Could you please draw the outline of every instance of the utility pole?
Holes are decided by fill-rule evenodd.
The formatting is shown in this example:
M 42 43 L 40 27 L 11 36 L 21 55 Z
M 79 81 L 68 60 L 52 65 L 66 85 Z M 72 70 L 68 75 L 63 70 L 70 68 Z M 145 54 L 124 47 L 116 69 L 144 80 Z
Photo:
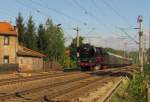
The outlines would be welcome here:
M 72 29 L 75 30 L 77 32 L 76 37 L 77 48 L 78 46 L 79 48 L 79 27 L 75 28 Z
M 139 28 L 138 34 L 139 32 L 139 65 L 141 73 L 143 72 L 143 62 L 144 58 L 143 53 L 144 49 L 143 44 L 143 34 L 142 27 L 143 17 L 142 16 L 138 16 L 137 22 L 139 23 L 139 27 L 138 30 Z
M 150 65 L 150 24 L 149 24 L 149 49 L 148 49 L 149 57 L 148 58 L 149 58 L 148 60 L 149 60 L 149 65 Z M 150 22 L 149 22 L 150 23 Z
M 76 45 L 78 49 L 79 45 L 79 27 L 77 27 L 72 29 L 75 30 L 77 32 L 76 37 L 76 44 L 78 45 Z M 77 54 L 77 61 L 78 63 L 79 54 L 78 50 L 76 54 Z

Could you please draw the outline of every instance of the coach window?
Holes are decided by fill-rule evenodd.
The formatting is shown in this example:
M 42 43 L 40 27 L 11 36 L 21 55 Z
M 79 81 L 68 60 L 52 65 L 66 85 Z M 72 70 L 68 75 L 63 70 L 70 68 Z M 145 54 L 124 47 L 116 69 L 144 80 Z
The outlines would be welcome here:
M 4 36 L 4 45 L 9 45 L 9 36 Z
M 9 64 L 9 56 L 4 56 L 4 64 Z

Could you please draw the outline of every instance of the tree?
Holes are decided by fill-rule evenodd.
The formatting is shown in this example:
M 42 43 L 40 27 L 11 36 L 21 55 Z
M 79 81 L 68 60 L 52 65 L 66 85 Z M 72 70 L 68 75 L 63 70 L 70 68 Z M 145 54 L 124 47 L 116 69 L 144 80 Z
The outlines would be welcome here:
M 77 49 L 77 40 L 78 39 L 74 38 L 71 43 L 70 47 L 71 57 L 72 59 L 76 59 L 77 55 L 76 57 Z M 83 37 L 80 36 L 79 39 L 79 44 L 82 45 L 83 43 L 83 39 L 84 41 Z
M 19 42 L 25 44 L 25 26 L 23 20 L 23 18 L 20 12 L 19 11 L 18 16 L 16 19 L 16 25 L 18 29 L 18 38 Z
M 45 53 L 46 48 L 48 44 L 48 41 L 46 36 L 46 32 L 44 27 L 43 24 L 40 24 L 38 28 L 38 33 L 37 40 L 37 44 L 38 50 L 44 53 Z
M 62 29 L 56 25 L 53 24 L 52 20 L 48 19 L 46 22 L 46 36 L 48 39 L 47 38 L 48 42 L 47 49 L 46 51 L 48 52 L 46 52 L 48 55 L 50 59 L 61 60 L 63 59 L 64 53 L 64 48 L 65 50 L 64 43 L 64 34 Z
M 27 26 L 25 36 L 25 42 L 27 47 L 33 49 L 33 50 L 37 50 L 37 42 L 36 37 L 37 39 L 36 30 L 35 24 L 32 18 L 32 16 L 29 16 L 28 23 L 27 21 Z

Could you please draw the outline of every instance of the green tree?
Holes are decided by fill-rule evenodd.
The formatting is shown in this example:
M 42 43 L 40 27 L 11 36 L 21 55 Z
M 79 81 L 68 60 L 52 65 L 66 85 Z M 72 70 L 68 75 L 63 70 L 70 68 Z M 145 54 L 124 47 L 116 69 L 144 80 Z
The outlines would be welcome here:
M 35 24 L 32 18 L 32 16 L 29 16 L 28 23 L 27 21 L 27 26 L 25 36 L 25 42 L 27 47 L 33 49 L 33 50 L 37 50 L 37 42 L 36 38 L 37 40 L 36 29 Z
M 23 18 L 20 12 L 19 11 L 18 16 L 16 19 L 16 25 L 18 29 L 18 38 L 19 42 L 25 44 L 25 26 Z
M 68 47 L 70 47 L 71 57 L 71 58 L 75 60 L 77 56 L 76 57 L 77 49 L 77 39 L 75 37 L 72 41 L 70 46 Z M 79 44 L 82 45 L 83 43 L 83 37 L 80 36 L 79 39 Z
M 44 27 L 43 24 L 40 24 L 38 28 L 38 33 L 37 40 L 37 44 L 38 50 L 44 53 L 45 53 L 46 47 L 47 49 L 48 41 L 48 40 L 46 36 L 46 32 Z
M 50 59 L 54 59 L 59 61 L 63 59 L 64 53 L 64 48 L 65 50 L 64 43 L 64 34 L 62 29 L 56 25 L 53 24 L 52 20 L 48 19 L 46 22 L 46 35 L 48 42 L 46 53 L 47 53 Z

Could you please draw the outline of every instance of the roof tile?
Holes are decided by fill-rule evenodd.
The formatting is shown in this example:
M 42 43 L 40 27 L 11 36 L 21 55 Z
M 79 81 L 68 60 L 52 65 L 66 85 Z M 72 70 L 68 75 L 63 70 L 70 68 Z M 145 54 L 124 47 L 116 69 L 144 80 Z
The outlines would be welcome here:
M 14 26 L 13 27 L 10 23 L 6 22 L 0 22 L 0 35 L 10 35 L 17 36 L 18 34 Z

